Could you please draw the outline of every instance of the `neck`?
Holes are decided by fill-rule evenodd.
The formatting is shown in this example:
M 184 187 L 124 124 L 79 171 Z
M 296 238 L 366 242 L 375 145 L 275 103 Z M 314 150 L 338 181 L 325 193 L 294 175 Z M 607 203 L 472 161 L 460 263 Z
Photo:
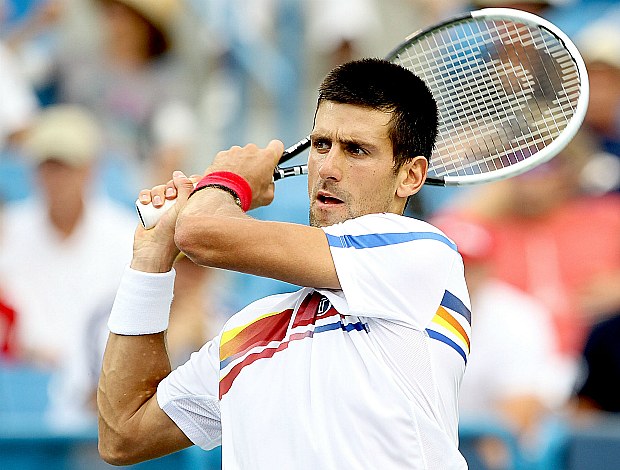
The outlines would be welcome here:
M 84 209 L 83 201 L 80 199 L 71 204 L 53 205 L 49 206 L 48 211 L 49 220 L 54 228 L 60 233 L 62 238 L 65 239 L 69 237 L 73 234 L 83 215 Z

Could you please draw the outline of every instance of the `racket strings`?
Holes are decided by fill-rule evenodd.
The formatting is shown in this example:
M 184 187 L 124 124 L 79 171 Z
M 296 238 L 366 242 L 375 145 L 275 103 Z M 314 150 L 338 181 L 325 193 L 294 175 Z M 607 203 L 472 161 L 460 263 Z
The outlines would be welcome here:
M 564 130 L 574 114 L 580 91 L 579 72 L 570 54 L 558 38 L 543 28 L 499 20 L 465 21 L 436 29 L 399 52 L 395 61 L 408 68 L 425 80 L 435 95 L 440 111 L 440 127 L 436 147 L 431 160 L 431 174 L 438 176 L 479 174 L 503 168 L 527 159 L 547 146 Z

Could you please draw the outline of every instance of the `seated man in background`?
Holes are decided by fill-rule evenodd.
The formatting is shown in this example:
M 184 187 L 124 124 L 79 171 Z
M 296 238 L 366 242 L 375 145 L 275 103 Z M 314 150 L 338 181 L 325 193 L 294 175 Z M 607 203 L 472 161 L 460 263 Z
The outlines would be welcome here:
M 50 394 L 49 422 L 56 426 L 93 425 L 95 421 L 94 396 L 107 333 L 106 320 L 123 270 L 131 258 L 131 246 L 136 220 L 134 213 L 107 197 L 97 179 L 98 162 L 102 144 L 98 121 L 84 108 L 73 105 L 58 105 L 45 108 L 25 135 L 22 157 L 32 164 L 34 189 L 31 198 L 7 204 L 1 214 L 2 235 L 0 239 L 0 285 L 7 300 L 16 310 L 15 354 L 18 359 L 53 372 Z M 180 275 L 178 300 L 175 304 L 171 331 L 170 350 L 175 363 L 183 362 L 204 340 L 207 326 L 206 295 L 204 291 L 208 278 L 206 270 L 184 259 L 177 266 Z M 182 288 L 189 282 L 195 289 Z M 186 308 L 190 300 L 193 308 Z
M 111 299 L 123 269 L 132 254 L 127 247 L 135 226 L 134 219 L 128 210 L 111 202 L 97 190 L 95 171 L 101 143 L 98 123 L 89 113 L 79 107 L 63 105 L 46 108 L 35 121 L 24 137 L 23 158 L 32 164 L 33 188 L 31 197 L 7 204 L 2 211 L 2 237 L 0 243 L 0 283 L 7 299 L 17 309 L 16 328 L 16 341 L 19 359 L 56 372 L 58 378 L 90 355 L 83 348 L 101 348 L 94 331 L 89 331 L 90 317 L 99 304 Z M 90 397 L 83 395 L 88 379 L 84 374 L 78 374 L 79 378 L 68 387 L 64 379 L 52 382 L 65 390 L 50 397 L 53 404 L 63 401 L 58 419 L 77 420 Z
M 549 311 L 557 340 L 556 356 L 563 360 L 556 366 L 554 377 L 558 383 L 564 383 L 565 399 L 569 398 L 575 386 L 582 350 L 592 326 L 620 310 L 620 195 L 616 192 L 600 193 L 590 188 L 592 154 L 597 152 L 596 139 L 582 129 L 566 148 L 550 161 L 535 169 L 517 177 L 475 188 L 459 201 L 455 201 L 438 216 L 480 224 L 493 235 L 495 246 L 487 261 L 491 275 L 532 296 Z

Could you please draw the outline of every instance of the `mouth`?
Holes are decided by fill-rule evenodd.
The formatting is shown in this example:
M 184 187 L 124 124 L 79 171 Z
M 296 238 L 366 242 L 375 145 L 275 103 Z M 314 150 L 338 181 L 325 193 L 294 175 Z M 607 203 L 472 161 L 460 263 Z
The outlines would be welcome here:
M 326 192 L 320 191 L 317 195 L 316 200 L 321 204 L 328 205 L 332 205 L 343 204 L 343 201 Z

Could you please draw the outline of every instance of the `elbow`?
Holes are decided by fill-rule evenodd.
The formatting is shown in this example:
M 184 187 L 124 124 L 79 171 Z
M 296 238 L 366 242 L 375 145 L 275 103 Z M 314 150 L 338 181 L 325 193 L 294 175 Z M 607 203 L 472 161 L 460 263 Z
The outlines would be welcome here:
M 209 227 L 204 217 L 197 221 L 191 216 L 186 216 L 180 215 L 176 225 L 174 238 L 176 247 L 195 263 L 199 265 L 210 266 L 213 262 L 211 256 L 213 251 L 211 246 L 206 242 L 212 242 L 215 236 L 208 231 Z
M 188 223 L 187 218 L 179 218 L 175 230 L 174 241 L 179 250 L 195 262 L 201 265 L 199 258 L 200 253 L 199 249 L 198 236 L 193 224 Z
M 131 456 L 124 452 L 122 447 L 118 447 L 112 446 L 107 443 L 103 442 L 99 439 L 98 448 L 99 455 L 102 460 L 111 465 L 118 466 L 123 466 L 130 465 L 136 462 Z
M 142 462 L 144 460 L 137 451 L 139 447 L 136 442 L 132 442 L 131 438 L 118 433 L 114 433 L 110 431 L 105 432 L 100 429 L 98 441 L 98 453 L 102 460 L 109 464 L 116 466 L 124 466 L 131 465 Z

